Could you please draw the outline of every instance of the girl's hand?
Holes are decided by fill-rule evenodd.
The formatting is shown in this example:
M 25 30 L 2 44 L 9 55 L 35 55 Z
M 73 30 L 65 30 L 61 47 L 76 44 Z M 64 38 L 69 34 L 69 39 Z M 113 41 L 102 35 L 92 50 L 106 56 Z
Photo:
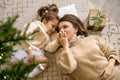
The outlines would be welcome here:
M 62 46 L 65 51 L 69 46 L 68 47 L 69 43 L 68 45 L 68 39 L 66 33 L 64 31 L 60 31 L 57 35 L 57 38 L 59 42 Z

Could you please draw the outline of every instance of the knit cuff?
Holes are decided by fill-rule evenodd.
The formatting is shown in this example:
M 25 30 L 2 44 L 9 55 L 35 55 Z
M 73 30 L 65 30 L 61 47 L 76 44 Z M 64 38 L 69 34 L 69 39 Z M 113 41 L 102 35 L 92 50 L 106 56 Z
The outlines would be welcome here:
M 110 55 L 108 58 L 109 61 L 110 58 L 114 58 L 116 61 L 115 65 L 119 65 L 120 63 L 120 58 L 119 57 L 114 55 Z

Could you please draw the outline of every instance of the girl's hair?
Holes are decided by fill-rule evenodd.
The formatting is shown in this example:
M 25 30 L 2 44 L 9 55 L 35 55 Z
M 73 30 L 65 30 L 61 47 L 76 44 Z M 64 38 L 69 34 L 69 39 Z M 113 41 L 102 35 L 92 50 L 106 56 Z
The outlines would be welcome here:
M 54 4 L 50 5 L 41 7 L 38 11 L 38 15 L 41 17 L 41 21 L 43 21 L 43 19 L 46 19 L 48 21 L 52 19 L 56 19 L 59 20 L 58 13 L 58 9 L 56 5 Z
M 73 27 L 76 29 L 78 29 L 77 35 L 84 35 L 85 37 L 88 36 L 87 30 L 84 28 L 83 24 L 79 18 L 74 15 L 70 14 L 67 14 L 63 16 L 59 21 L 59 23 L 63 21 L 67 21 L 71 23 L 72 23 Z

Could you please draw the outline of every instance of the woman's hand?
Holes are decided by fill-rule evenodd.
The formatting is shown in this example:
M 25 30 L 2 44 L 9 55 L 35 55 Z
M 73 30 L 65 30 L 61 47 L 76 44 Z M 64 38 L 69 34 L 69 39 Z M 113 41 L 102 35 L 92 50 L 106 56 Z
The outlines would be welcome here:
M 108 65 L 106 66 L 100 74 L 100 79 L 103 80 L 107 80 L 108 77 L 112 74 L 115 62 L 115 59 L 114 58 L 110 58 L 109 61 Z
M 61 30 L 57 35 L 57 38 L 59 42 L 62 46 L 64 50 L 67 50 L 69 46 L 68 41 L 68 40 L 67 36 L 65 32 Z
M 105 80 L 111 75 L 113 71 L 113 67 L 112 67 L 108 65 L 108 66 L 104 68 L 100 75 L 100 79 L 102 80 Z

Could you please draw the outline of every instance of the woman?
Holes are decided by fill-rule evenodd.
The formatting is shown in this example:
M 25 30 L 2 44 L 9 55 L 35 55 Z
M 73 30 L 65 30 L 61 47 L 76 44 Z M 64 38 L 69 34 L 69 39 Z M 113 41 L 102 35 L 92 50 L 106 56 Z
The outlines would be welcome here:
M 16 50 L 18 51 L 14 53 L 14 56 L 13 56 L 11 61 L 14 62 L 18 61 L 19 60 L 25 60 L 23 61 L 27 63 L 31 63 L 31 61 L 34 61 L 35 63 L 39 63 L 38 64 L 33 70 L 33 71 L 28 74 L 28 77 L 31 78 L 35 76 L 41 72 L 44 71 L 44 70 L 47 66 L 49 64 L 43 62 L 47 62 L 48 60 L 48 59 L 45 55 L 44 57 L 44 52 L 43 50 L 45 49 L 49 51 L 49 49 L 44 48 L 47 47 L 47 44 L 51 43 L 49 42 L 50 36 L 54 33 L 58 23 L 59 18 L 57 14 L 57 10 L 58 10 L 57 6 L 54 4 L 51 5 L 42 7 L 38 10 L 38 14 L 41 18 L 41 21 L 37 21 L 31 22 L 26 33 L 28 35 L 35 31 L 36 30 L 37 30 L 39 31 L 31 36 L 28 37 L 32 39 L 31 40 L 23 41 L 21 42 L 22 46 L 22 49 Z M 20 58 L 20 55 L 19 57 L 20 53 L 21 55 L 25 55 Z M 16 57 L 17 55 L 18 57 L 18 58 Z
M 63 73 L 69 74 L 73 80 L 115 80 L 120 79 L 120 72 L 115 66 L 115 65 L 120 63 L 119 59 L 118 54 L 113 48 L 113 47 L 108 44 L 110 43 L 108 43 L 100 38 L 101 37 L 95 36 L 87 36 L 87 33 L 84 27 L 83 26 L 82 22 L 75 16 L 70 14 L 66 14 L 59 20 L 58 27 L 59 32 L 57 37 L 58 37 L 59 44 L 61 45 L 61 46 L 56 53 L 56 61 L 58 66 L 59 66 Z

